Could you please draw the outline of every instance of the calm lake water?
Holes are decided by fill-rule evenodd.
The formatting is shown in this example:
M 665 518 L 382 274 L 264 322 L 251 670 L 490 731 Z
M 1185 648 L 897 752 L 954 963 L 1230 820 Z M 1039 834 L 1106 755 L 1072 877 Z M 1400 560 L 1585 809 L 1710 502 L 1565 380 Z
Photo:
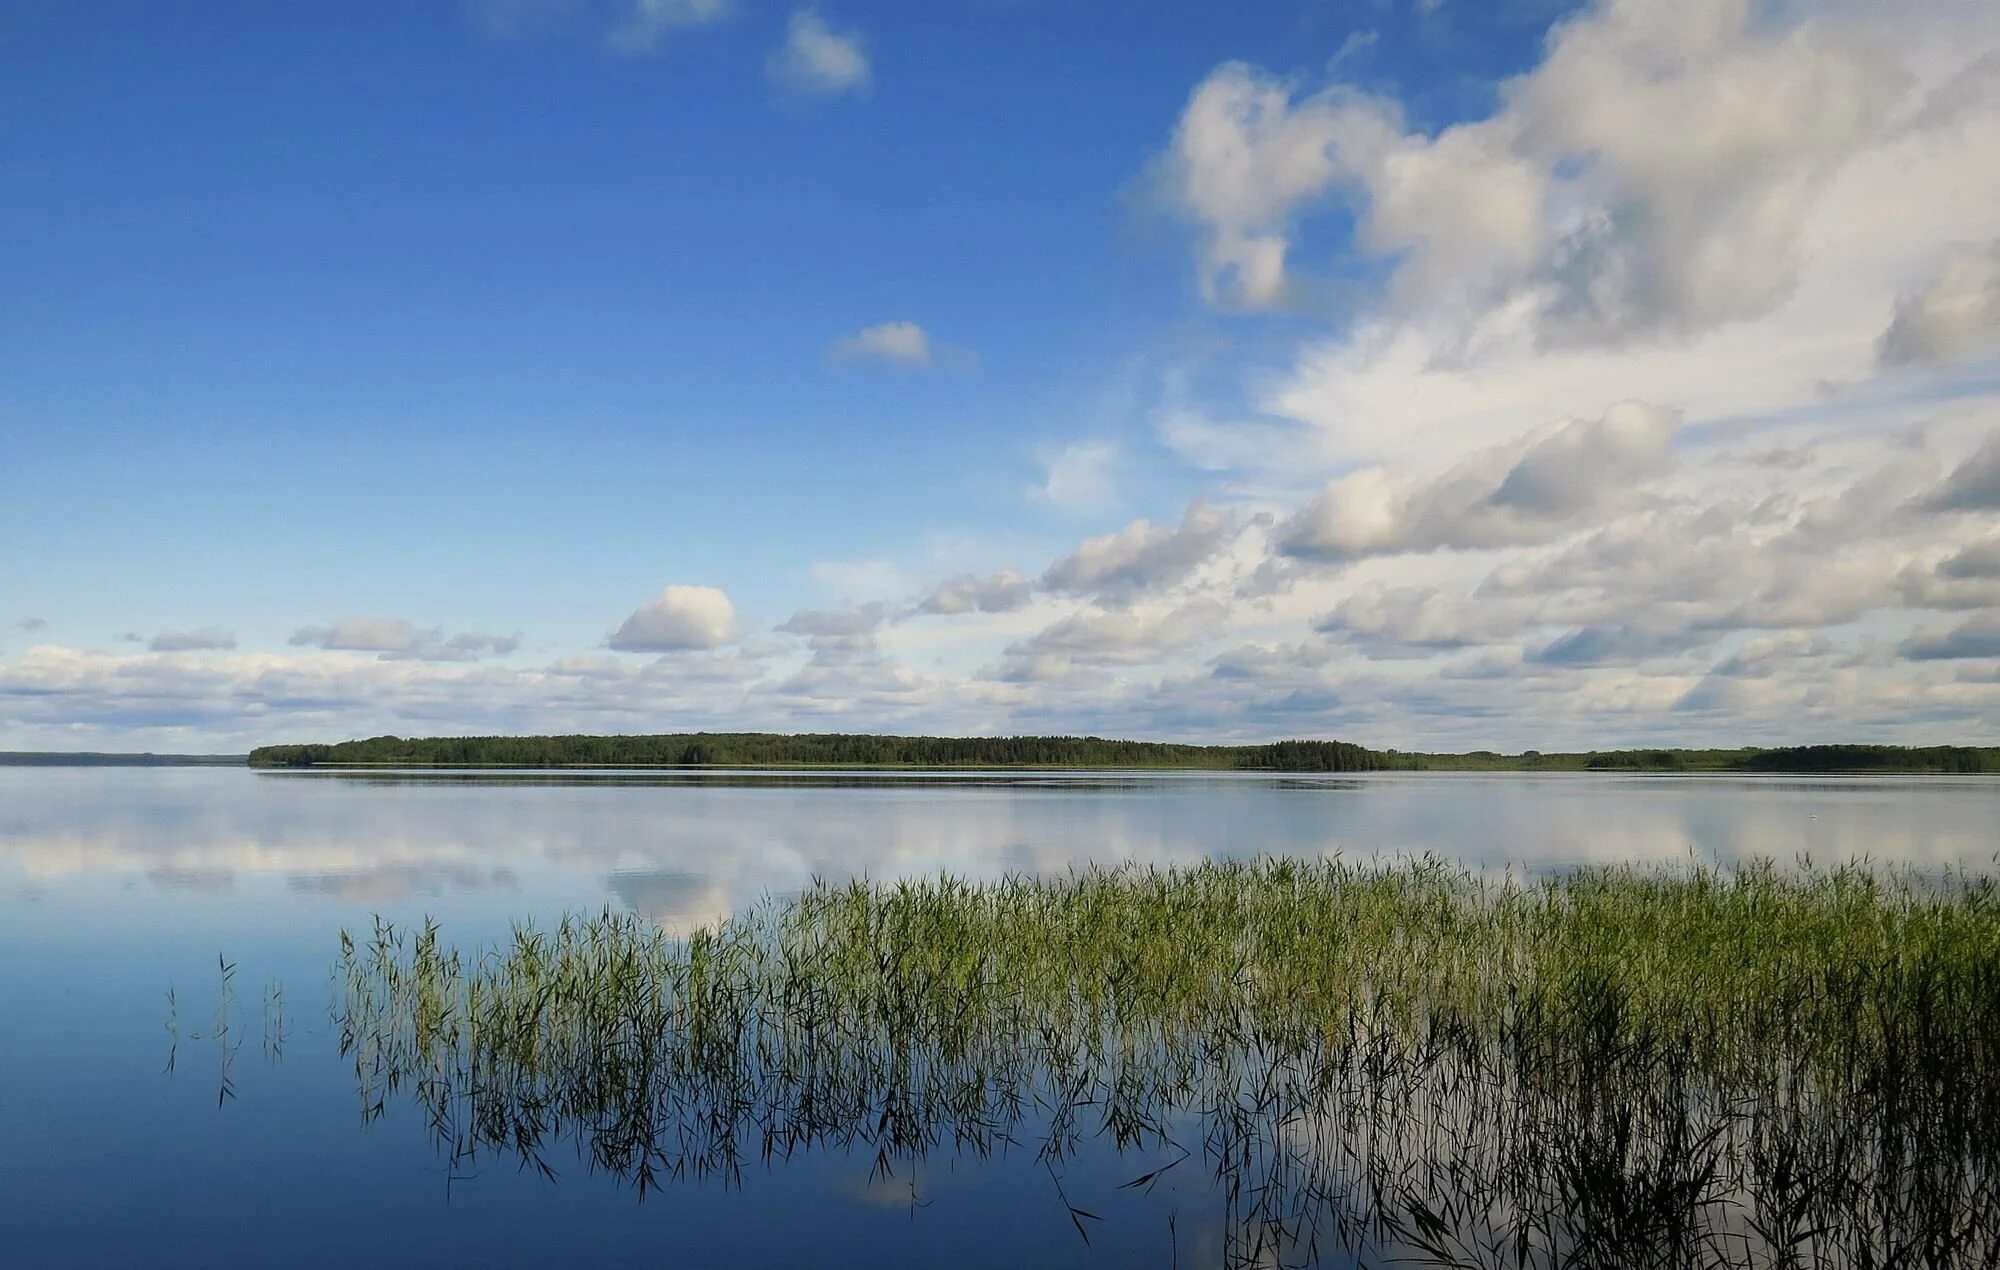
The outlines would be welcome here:
M 505 938 L 513 921 L 612 907 L 682 931 L 823 877 L 993 876 L 1126 861 L 1160 864 L 1251 855 L 1443 856 L 1482 870 L 1547 871 L 1589 863 L 1865 859 L 1923 870 L 2000 871 L 2000 780 L 1981 778 L 1712 778 L 1442 775 L 1282 778 L 1228 775 L 681 778 L 267 774 L 233 769 L 0 768 L 0 1265 L 591 1265 L 642 1258 L 687 1265 L 1208 1265 L 1220 1257 L 1215 1174 L 1180 1168 L 1148 1188 L 1123 1185 L 1165 1162 L 1105 1148 L 1074 1153 L 1058 1175 L 1030 1149 L 940 1150 L 885 1172 L 871 1151 L 826 1145 L 725 1173 L 670 1179 L 648 1193 L 570 1153 L 548 1152 L 551 1176 L 500 1155 L 451 1165 L 414 1105 L 368 1117 L 328 1015 L 339 931 L 435 918 L 449 941 L 468 948 Z M 1085 1244 L 1070 1210 L 1094 1214 Z M 218 958 L 234 965 L 225 1003 Z

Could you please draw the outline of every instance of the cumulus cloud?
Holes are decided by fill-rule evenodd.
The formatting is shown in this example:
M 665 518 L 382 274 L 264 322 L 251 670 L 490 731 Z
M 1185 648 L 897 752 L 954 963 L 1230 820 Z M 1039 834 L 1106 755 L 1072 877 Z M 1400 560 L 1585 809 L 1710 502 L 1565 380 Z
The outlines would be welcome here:
M 854 730 L 1096 732 L 1224 738 L 1307 732 L 1421 747 L 1790 741 L 1805 736 L 2000 742 L 2000 396 L 1992 387 L 2000 210 L 2000 9 L 1954 0 L 1875 5 L 1595 0 L 1554 26 L 1535 65 L 1468 119 L 1432 125 L 1435 105 L 1223 65 L 1192 89 L 1155 171 L 1158 188 L 1193 227 L 1199 288 L 1221 310 L 1286 308 L 1293 317 L 1159 350 L 1129 404 L 1214 491 L 1179 518 L 1140 520 L 1039 560 L 861 560 L 813 565 L 816 599 L 754 647 L 736 646 L 733 608 L 667 592 L 614 632 L 611 648 L 708 653 L 655 659 L 590 651 L 527 667 L 484 656 L 512 640 L 352 618 L 281 652 L 97 654 L 45 645 L 0 660 L 0 733 L 18 745 L 195 749 L 180 739 L 423 732 L 799 726 L 834 715 Z M 1157 458 L 1103 432 L 1040 452 L 1029 498 L 1096 512 L 1140 496 L 1125 470 Z M 952 350 L 912 322 L 859 331 L 832 351 L 897 366 L 948 366 Z M 647 37 L 721 16 L 722 5 L 602 3 L 652 24 Z
M 1960 361 L 2000 349 L 2000 240 L 1954 255 L 1923 288 L 1900 299 L 1880 344 L 1881 360 L 1890 365 Z
M 1587 527 L 1632 504 L 1639 485 L 1666 472 L 1677 417 L 1671 412 L 1633 401 L 1615 406 L 1598 419 L 1572 421 L 1539 429 L 1510 443 L 1473 454 L 1436 478 L 1407 486 L 1382 469 L 1365 469 L 1336 480 L 1280 528 L 1278 540 L 1285 554 L 1332 563 L 1350 562 L 1373 555 L 1452 549 L 1476 549 L 1547 542 Z
M 1339 92 L 1294 103 L 1288 84 L 1240 63 L 1219 68 L 1194 91 L 1179 123 L 1162 176 L 1173 199 L 1207 231 L 1201 274 L 1203 294 L 1215 302 L 1253 308 L 1278 306 L 1288 295 L 1287 263 L 1292 219 L 1303 205 L 1323 195 L 1346 174 L 1359 169 L 1394 147 L 1401 135 L 1399 113 L 1385 102 Z
M 1710 668 L 1710 674 L 1735 678 L 1770 678 L 1803 659 L 1826 657 L 1835 652 L 1837 647 L 1832 640 L 1817 632 L 1787 631 L 1751 639 Z
M 825 610 L 800 610 L 776 628 L 780 632 L 806 637 L 814 663 L 822 665 L 850 665 L 875 658 L 879 652 L 876 635 L 888 617 L 888 606 L 881 602 L 871 602 L 854 608 Z
M 717 587 L 693 585 L 670 585 L 627 617 L 607 641 L 612 650 L 636 652 L 669 652 L 712 649 L 731 643 L 736 637 L 736 610 L 726 593 Z
M 1336 86 L 1320 92 L 1240 65 L 1221 67 L 1195 95 L 1258 103 L 1259 129 L 1212 126 L 1214 159 L 1198 161 L 1184 135 L 1203 119 L 1192 103 L 1164 165 L 1173 202 L 1201 228 L 1205 277 L 1237 227 L 1277 225 L 1309 291 L 1316 260 L 1341 277 L 1386 266 L 1391 280 L 1371 301 L 1343 291 L 1341 329 L 1301 343 L 1288 373 L 1245 375 L 1240 398 L 1219 385 L 1159 423 L 1160 438 L 1192 463 L 1286 480 L 1368 464 L 1428 464 L 1436 454 L 1479 448 L 1553 418 L 1593 416 L 1621 397 L 1675 408 L 1694 426 L 1721 420 L 1741 428 L 1814 410 L 1890 409 L 1869 391 L 1899 301 L 1906 312 L 1891 355 L 1937 354 L 1975 339 L 2000 187 L 2000 25 L 1991 9 L 1935 0 L 1896 5 L 1767 6 L 1724 0 L 1672 7 L 1602 0 L 1553 29 L 1540 67 L 1501 87 L 1494 112 L 1443 130 L 1369 140 L 1402 114 L 1395 103 Z M 1970 382 L 1983 362 L 1907 361 L 1898 390 L 1935 392 L 1933 373 L 1953 370 Z M 1264 289 L 1276 304 L 1298 299 L 1289 273 Z M 1218 303 L 1240 303 L 1223 278 Z
M 1001 613 L 1015 611 L 1025 606 L 1032 597 L 1032 586 L 1027 579 L 1012 571 L 1004 570 L 988 575 L 960 574 L 938 583 L 918 604 L 918 612 L 933 615 L 953 615 L 976 612 L 985 613 Z
M 1965 580 L 2000 580 L 2000 535 L 1995 535 L 1967 545 L 1939 564 L 1937 572 L 1944 577 Z
M 1288 264 L 1302 217 L 1339 196 L 1359 203 L 1356 247 L 1397 264 L 1396 290 L 1405 304 L 1482 306 L 1515 295 L 1533 309 L 1544 341 L 1600 344 L 1651 331 L 1685 331 L 1765 313 L 1789 295 L 1801 268 L 1800 227 L 1816 198 L 1848 159 L 1883 134 L 1910 84 L 1903 67 L 1853 23 L 1768 21 L 1748 0 L 1702 0 L 1666 7 L 1647 0 L 1606 0 L 1554 28 L 1542 64 L 1503 86 L 1495 113 L 1429 134 L 1408 128 L 1398 103 L 1339 84 L 1302 96 L 1293 83 L 1241 63 L 1221 66 L 1191 95 L 1164 162 L 1166 185 L 1176 205 L 1202 228 L 1201 282 L 1215 302 L 1257 308 L 1282 305 L 1293 293 Z
M 1712 488 L 1622 518 L 1542 556 L 1503 561 L 1476 587 L 1476 597 L 1518 617 L 1523 635 L 1535 625 L 1571 628 L 1545 648 L 1545 661 L 1590 664 L 1652 656 L 1720 639 L 1734 631 L 1836 627 L 1910 602 L 1919 562 L 1937 559 L 1938 524 L 1902 514 L 1910 495 L 1935 479 L 1937 460 L 1924 452 L 1871 453 L 1872 468 L 1830 487 L 1815 487 L 1825 474 L 1819 468 L 1763 473 L 1784 491 L 1735 500 Z M 1714 485 L 1723 479 L 1712 467 L 1690 477 Z
M 2000 534 L 1963 545 L 1934 562 L 1912 562 L 1899 576 L 1904 603 L 1912 609 L 1959 610 L 2000 606 Z
M 1090 668 L 1124 665 L 1141 665 L 1194 646 L 1223 632 L 1229 615 L 1225 606 L 1214 600 L 1197 600 L 1163 611 L 1143 614 L 1128 610 L 1087 609 L 1065 617 L 1029 639 L 1008 646 L 996 674 L 1001 679 L 1026 682 L 1058 680 Z
M 871 64 L 857 35 L 834 32 L 812 9 L 799 9 L 791 15 L 786 43 L 770 58 L 768 70 L 775 82 L 794 92 L 823 96 L 864 90 L 870 85 Z
M 1519 630 L 1521 617 L 1504 604 L 1478 601 L 1430 587 L 1376 585 L 1347 596 L 1315 625 L 1320 632 L 1369 645 L 1381 655 L 1428 656 L 1437 651 L 1499 642 Z
M 806 663 L 770 687 L 771 698 L 791 709 L 817 714 L 846 713 L 873 707 L 898 712 L 935 700 L 943 686 L 895 662 L 882 648 L 877 636 L 891 615 L 887 603 L 873 602 L 844 609 L 800 610 L 776 629 L 804 637 L 810 653 Z
M 0 748 L 239 749 L 268 742 L 380 734 L 449 735 L 560 731 L 621 732 L 654 731 L 667 716 L 690 728 L 776 727 L 784 716 L 768 705 L 746 716 L 743 691 L 763 669 L 729 653 L 639 663 L 612 657 L 578 657 L 546 665 L 518 666 L 507 662 L 360 657 L 315 648 L 282 652 L 221 651 L 201 658 L 136 651 L 109 654 L 45 645 L 0 663 Z
M 1178 526 L 1156 525 L 1142 518 L 1113 533 L 1090 539 L 1050 565 L 1041 582 L 1046 589 L 1060 594 L 1085 595 L 1106 603 L 1119 603 L 1158 592 L 1184 580 L 1221 551 L 1240 526 L 1236 518 L 1200 499 L 1190 505 Z
M 1275 642 L 1257 642 L 1242 644 L 1212 658 L 1209 664 L 1211 676 L 1218 679 L 1301 682 L 1310 681 L 1312 674 L 1335 657 L 1335 645 L 1328 640 L 1313 638 L 1289 645 Z
M 812 638 L 829 637 L 851 637 L 869 634 L 880 628 L 886 616 L 886 606 L 877 601 L 849 609 L 827 610 L 800 610 L 775 629 Z
M 891 321 L 868 327 L 851 336 L 836 341 L 831 350 L 836 356 L 875 360 L 894 365 L 915 368 L 931 366 L 935 352 L 930 336 L 922 326 L 910 321 Z
M 1923 500 L 1923 505 L 1936 511 L 1983 511 L 2000 510 L 2000 432 L 1996 434 L 1947 477 L 1943 483 Z
M 1904 657 L 1919 661 L 2000 658 L 2000 609 L 1975 614 L 1949 629 L 1920 632 L 1902 642 L 1900 649 Z
M 1559 637 L 1533 653 L 1532 660 L 1545 664 L 1572 666 L 1598 666 L 1610 664 L 1628 664 L 1682 649 L 1689 642 L 1682 633 L 1651 629 L 1636 623 L 1604 623 L 1584 627 Z
M 25 632 L 32 633 L 45 629 L 48 624 L 45 619 L 38 616 L 24 616 L 19 618 L 16 624 L 19 629 Z
M 159 632 L 149 641 L 149 650 L 157 652 L 233 650 L 238 646 L 234 632 L 213 628 L 179 631 L 172 630 Z

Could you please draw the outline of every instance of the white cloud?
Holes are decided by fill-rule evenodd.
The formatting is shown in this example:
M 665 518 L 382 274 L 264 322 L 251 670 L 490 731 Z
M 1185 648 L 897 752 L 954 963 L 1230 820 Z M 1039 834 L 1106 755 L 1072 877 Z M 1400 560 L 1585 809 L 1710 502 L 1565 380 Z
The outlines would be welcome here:
M 825 96 L 867 89 L 871 79 L 871 64 L 857 35 L 834 32 L 813 9 L 800 9 L 791 14 L 786 43 L 770 58 L 769 71 L 775 81 L 794 92 Z
M 626 618 L 608 640 L 608 647 L 618 651 L 663 652 L 715 649 L 736 639 L 736 616 L 734 606 L 725 592 L 712 586 L 670 585 Z
M 1947 630 L 1922 632 L 1904 641 L 1900 649 L 1906 658 L 1924 660 L 2000 659 L 2000 608 L 1992 611 L 1976 614 Z
M 1364 469 L 1336 480 L 1280 529 L 1279 540 L 1284 553 L 1327 562 L 1353 561 L 1370 555 L 1442 549 L 1473 549 L 1549 542 L 1633 506 L 1643 483 L 1666 472 L 1675 419 L 1671 412 L 1631 401 L 1614 407 L 1598 419 L 1573 421 L 1536 430 L 1505 445 L 1474 453 L 1439 476 L 1406 487 L 1382 469 Z
M 1353 212 L 1359 229 L 1324 246 L 1383 258 L 1395 275 L 1388 293 L 1337 336 L 1307 342 L 1289 373 L 1252 382 L 1250 407 L 1182 414 L 1162 423 L 1161 437 L 1198 464 L 1285 472 L 1397 461 L 1486 444 L 1557 417 L 1594 415 L 1621 398 L 1647 399 L 1699 421 L 1823 407 L 1873 379 L 1900 298 L 1905 319 L 1886 349 L 1905 358 L 1979 347 L 1988 256 L 2000 190 L 2000 20 L 1991 8 L 1921 0 L 1893 9 L 1841 4 L 1766 12 L 1734 0 L 1668 7 L 1620 2 L 1596 5 L 1557 29 L 1543 65 L 1506 87 L 1494 114 L 1437 133 L 1354 140 L 1399 119 L 1397 104 L 1336 87 L 1313 96 L 1241 64 L 1219 68 L 1189 106 L 1166 166 L 1185 183 L 1176 200 L 1210 235 L 1200 257 L 1205 277 L 1216 273 L 1215 243 L 1275 225 L 1290 249 L 1348 221 L 1309 214 L 1321 206 Z M 1258 104 L 1258 123 L 1205 159 L 1186 144 L 1206 94 Z M 1264 289 L 1275 303 L 1295 289 L 1282 277 Z
M 1235 518 L 1199 499 L 1189 506 L 1179 526 L 1155 525 L 1142 518 L 1113 533 L 1090 539 L 1050 565 L 1043 577 L 1042 586 L 1056 593 L 1090 596 L 1099 601 L 1117 603 L 1154 593 L 1184 580 L 1221 550 L 1239 526 Z
M 2000 580 L 2000 533 L 1962 547 L 1938 566 L 1938 573 L 1943 576 L 1968 580 Z
M 284 738 L 380 732 L 642 730 L 669 716 L 680 726 L 797 728 L 836 715 L 844 729 L 1078 731 L 1217 738 L 1309 733 L 1415 746 L 1780 742 L 1808 736 L 2000 742 L 2000 394 L 1994 387 L 2000 195 L 2000 9 L 1990 4 L 1602 0 L 1556 28 L 1531 72 L 1499 89 L 1482 115 L 1440 128 L 1410 122 L 1431 109 L 1229 63 L 1195 87 L 1155 175 L 1197 233 L 1196 278 L 1218 309 L 1288 308 L 1290 317 L 1175 345 L 1154 393 L 1124 401 L 1211 489 L 1178 519 L 1151 516 L 1030 559 L 991 536 L 956 554 L 819 562 L 781 637 L 737 646 L 734 608 L 713 588 L 671 588 L 620 626 L 612 648 L 706 653 L 650 660 L 581 652 L 530 666 L 496 659 L 514 640 L 374 618 L 332 624 L 285 653 L 95 654 L 46 644 L 0 661 L 0 734 L 16 743 L 171 749 L 179 736 Z M 1044 451 L 1032 498 L 1094 512 L 1139 498 L 1136 453 L 1098 435 Z M 832 351 L 901 366 L 949 366 L 952 351 L 912 322 L 859 331 Z M 654 32 L 720 16 L 721 6 L 648 6 Z
M 447 636 L 441 628 L 423 629 L 404 619 L 359 616 L 341 618 L 328 625 L 300 628 L 288 641 L 292 647 L 310 647 L 339 652 L 373 652 L 385 660 L 468 661 L 487 653 L 507 655 L 519 648 L 519 635 L 499 636 L 472 631 Z M 174 651 L 160 641 L 173 637 L 183 640 L 208 638 L 227 639 L 228 643 L 181 643 L 180 648 L 235 648 L 234 637 L 225 632 L 208 631 L 191 633 L 168 633 L 153 640 L 152 651 Z
M 520 38 L 584 24 L 600 32 L 611 49 L 627 54 L 651 54 L 670 31 L 716 25 L 735 13 L 734 0 L 462 0 L 470 17 L 490 35 L 499 38 Z
M 1504 604 L 1478 601 L 1470 597 L 1450 595 L 1435 588 L 1376 585 L 1359 589 L 1345 597 L 1317 624 L 1320 632 L 1370 644 L 1379 656 L 1429 656 L 1434 650 L 1498 643 L 1519 631 L 1522 617 Z
M 610 37 L 613 48 L 636 53 L 651 52 L 667 32 L 674 29 L 700 27 L 714 24 L 729 16 L 733 9 L 732 0 L 629 0 L 629 12 Z
M 876 635 L 888 617 L 887 604 L 877 601 L 847 609 L 823 610 L 800 610 L 776 628 L 780 632 L 805 637 L 814 663 L 820 665 L 846 665 L 875 660 L 879 651 Z
M 933 363 L 934 350 L 930 336 L 922 326 L 909 321 L 891 321 L 868 327 L 853 335 L 835 342 L 831 350 L 836 356 L 871 359 L 908 367 L 927 367 Z
M 975 612 L 988 613 L 1010 612 L 1025 606 L 1031 598 L 1032 587 L 1028 580 L 1015 572 L 1003 570 L 990 575 L 960 574 L 938 583 L 919 603 L 918 612 L 934 615 L 955 615 Z
M 1214 302 L 1253 308 L 1278 306 L 1287 298 L 1286 258 L 1290 245 L 1290 221 L 1301 206 L 1325 194 L 1342 176 L 1382 155 L 1401 135 L 1399 114 L 1386 103 L 1339 91 L 1294 103 L 1286 83 L 1234 62 L 1217 70 L 1195 90 L 1178 125 L 1162 176 L 1171 197 L 1207 231 L 1201 274 L 1203 293 Z
M 300 628 L 288 642 L 295 647 L 313 646 L 336 651 L 364 651 L 384 653 L 408 653 L 423 643 L 425 634 L 408 620 L 371 617 L 346 617 L 326 626 Z
M 479 632 L 459 632 L 445 641 L 443 651 L 446 656 L 437 659 L 441 660 L 474 657 L 487 653 L 502 656 L 510 655 L 520 648 L 521 638 L 518 632 L 507 635 L 498 635 Z
M 1125 610 L 1085 609 L 1059 620 L 1031 638 L 1009 646 L 996 673 L 1002 679 L 1033 682 L 1064 679 L 1082 671 L 1109 666 L 1147 664 L 1210 639 L 1224 631 L 1228 615 L 1224 606 L 1213 600 L 1198 600 L 1151 614 Z
M 1880 344 L 1881 359 L 1888 364 L 1959 361 L 2000 349 L 2000 239 L 1952 256 L 1925 286 L 1901 299 Z
M 1118 493 L 1117 476 L 1124 455 L 1116 443 L 1100 440 L 1078 440 L 1046 452 L 1041 456 L 1045 474 L 1043 481 L 1030 491 L 1036 498 L 1066 509 L 1078 511 L 1100 509 L 1115 501 Z
M 1378 44 L 1380 38 L 1379 32 L 1373 29 L 1354 30 L 1346 36 L 1329 62 L 1330 67 L 1360 56 Z
M 1991 440 L 1953 472 L 1943 483 L 1924 500 L 1925 506 L 1938 511 L 2000 511 L 2000 430 L 1996 430 Z
M 1175 133 L 1165 165 L 1170 195 L 1206 233 L 1200 269 L 1204 293 L 1217 302 L 1252 307 L 1280 306 L 1293 293 L 1287 264 L 1302 217 L 1338 195 L 1360 201 L 1357 247 L 1397 263 L 1397 289 L 1406 304 L 1482 307 L 1515 294 L 1531 302 L 1542 342 L 1599 344 L 1653 331 L 1688 331 L 1768 312 L 1792 293 L 1801 265 L 1800 230 L 1814 202 L 1844 163 L 1883 135 L 1910 82 L 1907 70 L 1857 21 L 1772 23 L 1747 0 L 1698 0 L 1666 7 L 1649 0 L 1609 0 L 1556 27 L 1542 65 L 1504 86 L 1497 112 L 1429 135 L 1407 130 L 1399 104 L 1338 85 L 1301 97 L 1291 83 L 1240 63 L 1222 66 L 1194 92 Z

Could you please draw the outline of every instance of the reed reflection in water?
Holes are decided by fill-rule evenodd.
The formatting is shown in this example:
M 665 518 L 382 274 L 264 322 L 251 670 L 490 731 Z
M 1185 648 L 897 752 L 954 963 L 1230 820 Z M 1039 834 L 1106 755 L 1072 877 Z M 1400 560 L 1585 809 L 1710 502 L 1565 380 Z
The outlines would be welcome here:
M 1136 1161 L 1131 1187 L 1198 1170 L 1220 1210 L 1223 1265 L 1385 1263 L 1548 1266 L 1974 1266 L 2000 1261 L 2000 898 L 1993 879 L 1756 867 L 1734 872 L 1593 869 L 1535 881 L 1492 881 L 1437 862 L 1383 867 L 1277 860 L 1165 870 L 1126 868 L 1003 881 L 822 885 L 677 940 L 630 914 L 572 918 L 475 955 L 449 948 L 435 925 L 342 936 L 336 1018 L 367 1120 L 408 1102 L 457 1167 L 497 1154 L 554 1175 L 553 1149 L 569 1142 L 593 1167 L 646 1191 L 698 1177 L 754 1186 L 752 1169 L 823 1150 L 870 1153 L 882 1175 L 943 1158 L 1031 1152 L 1084 1240 L 1099 1219 L 1064 1191 L 1065 1166 L 1085 1153 L 1115 1151 Z

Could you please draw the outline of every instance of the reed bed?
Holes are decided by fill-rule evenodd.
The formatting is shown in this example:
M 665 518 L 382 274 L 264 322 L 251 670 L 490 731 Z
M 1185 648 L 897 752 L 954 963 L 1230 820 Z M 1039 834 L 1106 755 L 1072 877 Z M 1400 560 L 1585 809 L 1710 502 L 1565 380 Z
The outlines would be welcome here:
M 436 925 L 342 935 L 336 1014 L 366 1118 L 408 1095 L 454 1161 L 501 1151 L 552 1174 L 551 1145 L 572 1140 L 591 1165 L 648 1189 L 682 1177 L 744 1178 L 746 1167 L 814 1150 L 866 1151 L 884 1172 L 947 1152 L 1034 1151 L 1084 1239 L 1095 1219 L 1061 1191 L 1061 1164 L 1082 1150 L 1117 1149 L 1195 1175 L 1222 1210 L 1226 1264 L 1257 1265 L 1410 1259 L 1447 1266 L 1993 1265 L 2000 1262 L 2000 889 L 1986 876 L 1897 874 L 1871 868 L 1591 869 L 1543 879 L 1487 878 L 1433 860 L 1382 866 L 1277 859 L 1172 869 L 1116 868 L 975 884 L 955 879 L 817 885 L 681 939 L 608 909 L 471 954 L 446 946 Z

